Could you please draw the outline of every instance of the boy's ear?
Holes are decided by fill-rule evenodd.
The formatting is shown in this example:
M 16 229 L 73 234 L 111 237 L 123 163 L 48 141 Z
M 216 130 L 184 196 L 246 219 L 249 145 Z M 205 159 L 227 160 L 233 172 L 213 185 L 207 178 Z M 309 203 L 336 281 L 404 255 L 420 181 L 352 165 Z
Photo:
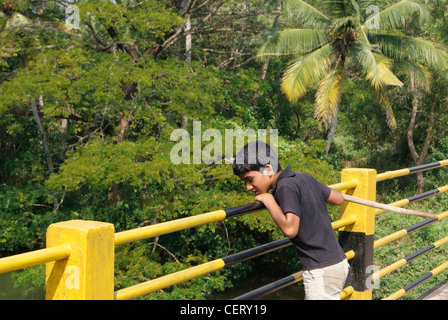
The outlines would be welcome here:
M 275 173 L 271 165 L 269 164 L 268 163 L 265 167 L 260 170 L 260 173 L 264 175 L 271 175 L 275 174 Z

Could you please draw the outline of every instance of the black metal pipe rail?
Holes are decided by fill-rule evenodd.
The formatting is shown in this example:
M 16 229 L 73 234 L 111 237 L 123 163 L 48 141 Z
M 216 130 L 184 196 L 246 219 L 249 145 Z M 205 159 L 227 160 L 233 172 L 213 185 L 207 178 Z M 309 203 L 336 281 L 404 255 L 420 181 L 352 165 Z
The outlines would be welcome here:
M 251 300 L 265 295 L 274 292 L 303 280 L 302 271 L 295 273 L 256 289 L 244 294 L 237 297 L 232 300 Z M 347 260 L 352 260 L 355 255 L 353 251 L 346 252 Z
M 448 243 L 448 236 L 428 245 L 421 249 L 403 258 L 398 260 L 392 264 L 384 268 L 373 274 L 372 279 L 373 282 L 378 279 L 388 274 L 402 266 L 416 259 L 426 253 L 447 243 Z
M 381 181 L 403 176 L 413 173 L 415 173 L 448 165 L 448 159 L 441 161 L 422 165 L 403 169 L 392 171 L 385 172 L 377 175 L 377 181 Z
M 264 203 L 260 202 L 255 202 L 253 203 L 247 204 L 235 207 L 224 209 L 224 211 L 226 214 L 226 218 L 234 217 L 239 216 L 246 214 L 251 213 L 265 209 Z
M 440 221 L 445 218 L 448 217 L 448 211 L 446 211 L 436 216 L 438 217 L 437 221 L 436 219 L 427 219 L 423 221 L 417 223 L 411 226 L 397 231 L 389 235 L 375 241 L 374 243 L 374 247 L 375 249 L 392 241 L 402 237 L 435 222 Z
M 389 204 L 390 205 L 400 207 L 416 201 L 425 199 L 431 196 L 433 196 L 448 191 L 448 185 L 445 185 L 445 186 L 434 189 L 426 192 L 409 197 Z M 381 209 L 376 209 L 375 211 L 375 215 L 378 215 L 382 213 L 387 212 L 387 210 Z
M 265 295 L 276 291 L 293 284 L 301 280 L 302 278 L 302 272 L 299 272 L 292 275 L 290 275 L 261 287 L 246 293 L 235 298 L 232 300 L 251 300 Z
M 230 265 L 248 260 L 275 250 L 277 250 L 288 246 L 292 244 L 288 238 L 284 238 L 272 242 L 218 259 L 193 267 L 151 280 L 126 288 L 119 290 L 114 293 L 114 299 L 119 300 L 126 300 L 138 297 L 176 284 L 182 282 L 192 279 L 205 274 L 220 270 L 225 267 Z
M 404 287 L 385 298 L 382 300 L 395 300 L 399 298 L 408 292 L 437 274 L 444 270 L 448 268 L 448 261 L 446 261 L 446 262 L 440 265 L 429 272 L 425 274 L 413 282 Z
M 225 266 L 228 266 L 248 260 L 256 257 L 288 246 L 292 244 L 288 238 L 285 238 L 268 243 L 237 253 L 221 258 L 224 262 Z
M 117 291 L 113 294 L 116 300 L 123 300 L 130 299 L 150 293 L 173 285 L 185 281 L 192 279 L 201 275 L 220 270 L 226 266 L 245 261 L 256 257 L 266 253 L 286 247 L 292 244 L 288 238 L 284 238 L 275 241 L 218 259 L 193 267 L 151 280 L 123 289 Z M 338 228 L 342 226 L 349 225 L 354 223 L 354 218 L 345 218 L 347 219 L 338 220 L 332 223 L 333 229 Z M 354 256 L 354 252 L 352 250 L 349 255 Z

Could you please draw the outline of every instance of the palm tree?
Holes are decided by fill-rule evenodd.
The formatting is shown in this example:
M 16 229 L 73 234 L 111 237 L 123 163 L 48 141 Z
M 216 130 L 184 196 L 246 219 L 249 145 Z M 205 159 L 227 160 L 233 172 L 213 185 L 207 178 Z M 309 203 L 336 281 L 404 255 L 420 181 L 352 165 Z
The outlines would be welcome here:
M 447 67 L 447 54 L 441 46 L 426 40 L 406 35 L 403 26 L 411 19 L 418 18 L 418 23 L 424 23 L 428 18 L 424 5 L 417 1 L 404 0 L 394 4 L 381 11 L 375 6 L 368 6 L 371 1 L 361 0 L 334 0 L 324 1 L 326 14 L 302 0 L 285 0 L 284 6 L 287 21 L 297 27 L 270 32 L 266 41 L 259 51 L 259 56 L 292 54 L 297 56 L 284 71 L 280 89 L 291 103 L 297 102 L 308 90 L 316 89 L 315 117 L 330 127 L 327 139 L 327 154 L 336 129 L 337 113 L 341 99 L 341 82 L 347 75 L 346 69 L 360 74 L 368 81 L 375 92 L 379 102 L 385 107 L 387 122 L 390 128 L 395 128 L 396 122 L 393 112 L 385 93 L 385 86 L 403 86 L 394 69 L 404 72 L 424 88 L 429 88 L 431 77 L 426 66 L 438 69 Z

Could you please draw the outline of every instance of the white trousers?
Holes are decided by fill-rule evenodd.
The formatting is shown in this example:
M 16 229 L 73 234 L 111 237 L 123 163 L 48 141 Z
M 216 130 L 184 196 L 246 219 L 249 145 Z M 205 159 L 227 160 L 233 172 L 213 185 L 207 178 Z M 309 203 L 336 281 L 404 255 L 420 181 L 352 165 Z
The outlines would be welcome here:
M 303 281 L 305 289 L 305 300 L 340 300 L 340 294 L 345 284 L 349 269 L 348 261 L 345 258 L 342 262 L 323 268 L 303 271 Z

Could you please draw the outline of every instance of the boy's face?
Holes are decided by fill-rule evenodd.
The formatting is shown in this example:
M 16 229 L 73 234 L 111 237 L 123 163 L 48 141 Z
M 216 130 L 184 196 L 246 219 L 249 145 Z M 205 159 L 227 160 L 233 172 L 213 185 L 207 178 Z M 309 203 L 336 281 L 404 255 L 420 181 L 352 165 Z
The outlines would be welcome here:
M 239 175 L 241 180 L 245 181 L 247 189 L 255 193 L 255 195 L 266 193 L 273 187 L 275 180 L 275 174 L 270 165 L 269 164 L 261 171 L 263 172 L 257 171 L 250 171 Z

